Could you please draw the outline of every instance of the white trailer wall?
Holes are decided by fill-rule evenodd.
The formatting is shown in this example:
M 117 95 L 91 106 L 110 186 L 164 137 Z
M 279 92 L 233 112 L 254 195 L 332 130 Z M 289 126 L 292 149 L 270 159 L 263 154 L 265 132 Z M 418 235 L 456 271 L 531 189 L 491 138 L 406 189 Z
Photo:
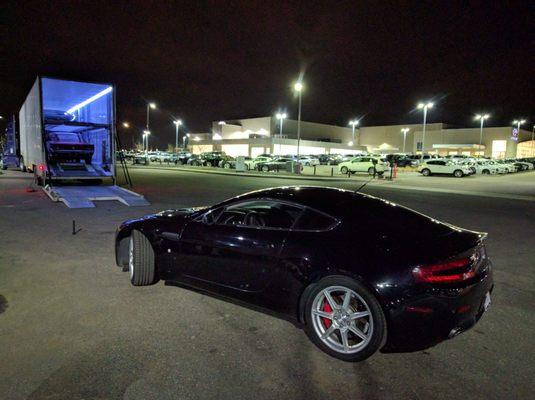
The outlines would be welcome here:
M 37 166 L 44 163 L 43 159 L 44 155 L 43 151 L 41 107 L 40 90 L 40 80 L 37 78 L 24 103 L 19 112 L 20 134 L 20 146 L 24 164 L 31 169 L 33 165 Z

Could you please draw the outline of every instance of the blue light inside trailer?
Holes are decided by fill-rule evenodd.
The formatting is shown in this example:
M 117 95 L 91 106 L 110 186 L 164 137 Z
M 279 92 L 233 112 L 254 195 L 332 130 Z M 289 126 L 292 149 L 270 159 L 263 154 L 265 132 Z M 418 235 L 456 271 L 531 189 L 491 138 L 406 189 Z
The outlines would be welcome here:
M 102 124 L 112 124 L 112 119 L 113 89 L 110 85 L 93 83 L 70 81 L 47 78 L 41 78 L 42 88 L 43 109 L 47 112 L 63 113 L 71 119 L 78 122 Z

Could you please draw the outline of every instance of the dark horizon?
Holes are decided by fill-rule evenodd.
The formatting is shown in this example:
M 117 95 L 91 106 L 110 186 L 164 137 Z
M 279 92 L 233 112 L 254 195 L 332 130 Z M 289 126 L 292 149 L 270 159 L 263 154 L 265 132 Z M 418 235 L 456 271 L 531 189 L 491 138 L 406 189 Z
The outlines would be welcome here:
M 519 116 L 529 121 L 522 127 L 529 130 L 535 121 L 532 98 L 533 42 L 529 36 L 531 10 L 527 3 L 519 2 L 512 7 L 481 2 L 473 8 L 436 2 L 420 3 L 397 9 L 379 4 L 354 6 L 354 2 L 323 3 L 307 8 L 284 4 L 248 3 L 226 6 L 183 4 L 173 6 L 166 4 L 132 5 L 126 1 L 110 3 L 95 1 L 87 4 L 28 2 L 8 2 L 3 11 L 1 56 L 4 62 L 0 69 L 0 115 L 7 116 L 18 111 L 36 76 L 45 75 L 69 79 L 110 82 L 116 84 L 118 122 L 127 121 L 141 129 L 145 124 L 145 101 L 155 101 L 159 109 L 151 113 L 151 143 L 162 147 L 174 141 L 173 117 L 182 118 L 185 132 L 209 132 L 211 121 L 272 115 L 282 107 L 296 120 L 297 107 L 290 85 L 304 72 L 303 120 L 345 126 L 351 118 L 362 117 L 362 126 L 421 123 L 421 113 L 414 111 L 419 100 L 436 100 L 436 106 L 429 115 L 428 122 L 441 122 L 460 127 L 476 127 L 474 113 L 487 112 L 492 115 L 486 126 L 506 126 Z M 124 141 L 130 145 L 134 128 L 128 134 L 117 124 Z

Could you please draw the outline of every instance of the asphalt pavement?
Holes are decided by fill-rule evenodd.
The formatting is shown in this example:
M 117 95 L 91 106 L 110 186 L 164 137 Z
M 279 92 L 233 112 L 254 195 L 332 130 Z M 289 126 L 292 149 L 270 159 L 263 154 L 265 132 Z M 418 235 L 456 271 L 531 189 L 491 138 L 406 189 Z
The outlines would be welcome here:
M 51 201 L 40 191 L 28 192 L 29 175 L 10 171 L 0 176 L 0 399 L 407 399 L 478 399 L 531 398 L 535 388 L 533 329 L 535 325 L 535 221 L 535 204 L 518 196 L 532 196 L 535 173 L 490 179 L 512 178 L 501 185 L 449 179 L 442 186 L 415 180 L 404 188 L 373 182 L 363 188 L 363 192 L 380 196 L 457 225 L 490 233 L 486 248 L 495 265 L 495 288 L 491 309 L 472 330 L 426 351 L 397 354 L 379 354 L 358 364 L 343 363 L 324 354 L 308 341 L 304 333 L 286 321 L 187 290 L 158 284 L 147 287 L 131 287 L 127 275 L 114 265 L 113 238 L 116 226 L 124 219 L 168 208 L 211 204 L 250 190 L 292 184 L 326 185 L 324 181 L 295 182 L 285 179 L 230 176 L 176 171 L 132 169 L 133 189 L 145 195 L 152 205 L 133 209 L 116 202 L 101 202 L 93 209 L 72 210 Z M 331 182 L 327 185 L 354 189 L 367 180 L 363 176 L 340 182 Z M 72 219 L 81 231 L 72 236 Z M 435 187 L 462 193 L 434 191 Z

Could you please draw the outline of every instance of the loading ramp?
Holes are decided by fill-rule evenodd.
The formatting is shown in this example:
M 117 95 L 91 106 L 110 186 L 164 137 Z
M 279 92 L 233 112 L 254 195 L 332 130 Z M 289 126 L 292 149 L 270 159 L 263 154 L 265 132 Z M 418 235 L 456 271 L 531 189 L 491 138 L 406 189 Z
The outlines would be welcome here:
M 126 189 L 115 185 L 105 186 L 56 186 L 46 185 L 43 189 L 46 194 L 55 202 L 63 202 L 68 208 L 91 208 L 95 207 L 94 201 L 118 201 L 128 206 L 146 206 L 151 204 L 141 195 Z

